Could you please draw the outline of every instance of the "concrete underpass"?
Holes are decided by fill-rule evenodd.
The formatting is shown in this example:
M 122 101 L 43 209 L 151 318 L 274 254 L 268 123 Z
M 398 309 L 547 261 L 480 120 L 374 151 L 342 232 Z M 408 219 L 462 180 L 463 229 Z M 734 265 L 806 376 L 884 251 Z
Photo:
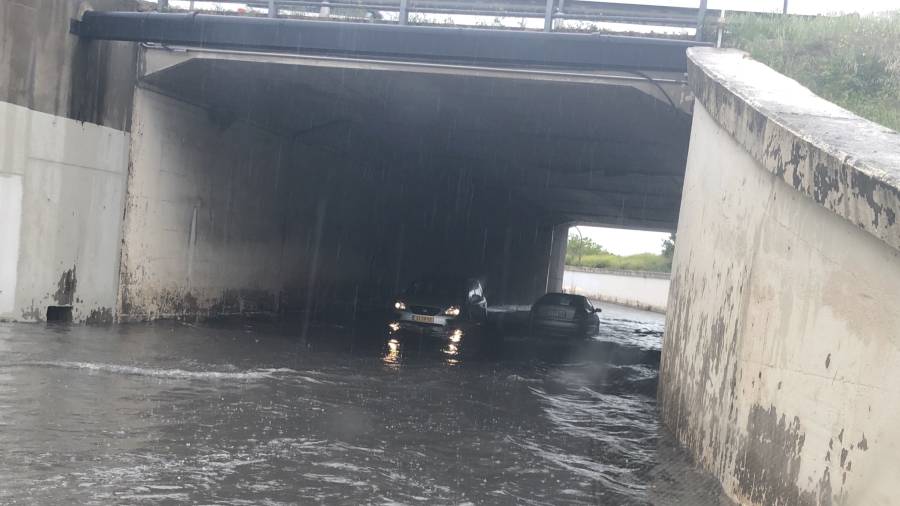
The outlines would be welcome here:
M 900 311 L 900 144 L 897 133 L 841 109 L 740 52 L 701 47 L 690 41 L 507 29 L 479 29 L 149 12 L 147 3 L 129 0 L 0 1 L 0 461 L 0 502 L 48 503 L 187 502 L 727 504 L 894 504 L 896 497 Z M 516 309 L 561 286 L 568 227 L 582 224 L 678 233 L 665 317 L 604 303 L 596 334 L 578 342 L 547 339 L 514 325 Z M 479 277 L 495 319 L 472 331 L 433 339 L 389 333 L 382 313 L 411 280 L 429 274 Z M 595 17 L 606 2 L 547 2 L 546 30 L 558 16 Z M 602 15 L 659 15 L 661 8 L 621 6 Z M 662 9 L 682 20 L 703 14 L 691 9 Z M 507 0 L 535 11 L 544 2 Z
M 490 304 L 529 304 L 548 290 L 559 290 L 568 225 L 582 223 L 657 230 L 675 230 L 690 126 L 689 98 L 678 73 L 608 72 L 559 69 L 486 67 L 319 56 L 296 56 L 166 47 L 145 47 L 140 65 L 144 71 L 134 98 L 132 146 L 124 230 L 119 311 L 122 320 L 175 315 L 314 311 L 342 318 L 385 302 L 416 277 L 434 273 L 482 277 Z

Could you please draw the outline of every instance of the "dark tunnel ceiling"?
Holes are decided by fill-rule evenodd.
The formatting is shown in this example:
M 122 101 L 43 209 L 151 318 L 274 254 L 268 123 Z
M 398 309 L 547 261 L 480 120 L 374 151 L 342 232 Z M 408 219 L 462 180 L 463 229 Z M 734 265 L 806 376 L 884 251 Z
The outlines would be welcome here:
M 307 144 L 323 146 L 358 157 L 377 156 L 388 164 L 416 162 L 449 171 L 465 166 L 467 173 L 480 175 L 479 183 L 509 192 L 545 211 L 549 220 L 600 224 L 673 231 L 677 221 L 690 129 L 690 116 L 632 87 L 596 84 L 460 75 L 446 75 L 351 68 L 337 68 L 197 58 L 145 77 L 145 86 L 211 110 L 215 117 L 244 119 Z

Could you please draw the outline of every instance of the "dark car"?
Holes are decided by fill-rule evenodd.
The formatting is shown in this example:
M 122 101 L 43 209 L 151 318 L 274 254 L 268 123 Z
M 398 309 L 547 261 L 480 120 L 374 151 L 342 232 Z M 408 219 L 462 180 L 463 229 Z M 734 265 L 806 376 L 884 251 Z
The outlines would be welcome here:
M 395 314 L 395 321 L 391 323 L 392 331 L 404 327 L 434 328 L 439 329 L 463 325 L 479 324 L 485 322 L 487 311 L 487 302 L 484 296 L 482 283 L 476 279 L 442 278 L 438 277 L 421 279 L 413 282 L 405 291 L 396 297 L 393 306 Z
M 588 337 L 599 333 L 599 318 L 597 313 L 602 310 L 594 307 L 585 296 L 561 293 L 548 293 L 540 298 L 532 307 L 530 314 L 530 328 L 533 335 L 548 335 L 559 336 Z

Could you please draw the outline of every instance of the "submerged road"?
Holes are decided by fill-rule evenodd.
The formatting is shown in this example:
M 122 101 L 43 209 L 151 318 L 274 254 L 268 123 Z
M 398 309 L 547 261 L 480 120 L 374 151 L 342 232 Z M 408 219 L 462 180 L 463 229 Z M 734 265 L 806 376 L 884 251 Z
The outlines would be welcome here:
M 170 503 L 237 504 L 720 504 L 718 482 L 696 470 L 658 423 L 655 395 L 663 317 L 655 314 L 603 304 L 600 335 L 583 343 L 552 343 L 519 336 L 513 331 L 465 337 L 455 346 L 416 337 L 391 342 L 380 331 L 315 326 L 307 339 L 299 339 L 297 328 L 269 322 L 192 324 L 169 322 L 102 327 L 0 324 L 0 504 L 145 504 Z

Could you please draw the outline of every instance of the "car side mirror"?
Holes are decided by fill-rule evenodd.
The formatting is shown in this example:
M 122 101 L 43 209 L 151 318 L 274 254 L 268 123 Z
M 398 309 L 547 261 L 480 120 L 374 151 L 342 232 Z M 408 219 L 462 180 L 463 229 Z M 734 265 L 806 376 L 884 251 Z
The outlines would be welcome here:
M 602 308 L 596 307 L 593 312 L 596 313 L 600 313 L 602 312 Z

